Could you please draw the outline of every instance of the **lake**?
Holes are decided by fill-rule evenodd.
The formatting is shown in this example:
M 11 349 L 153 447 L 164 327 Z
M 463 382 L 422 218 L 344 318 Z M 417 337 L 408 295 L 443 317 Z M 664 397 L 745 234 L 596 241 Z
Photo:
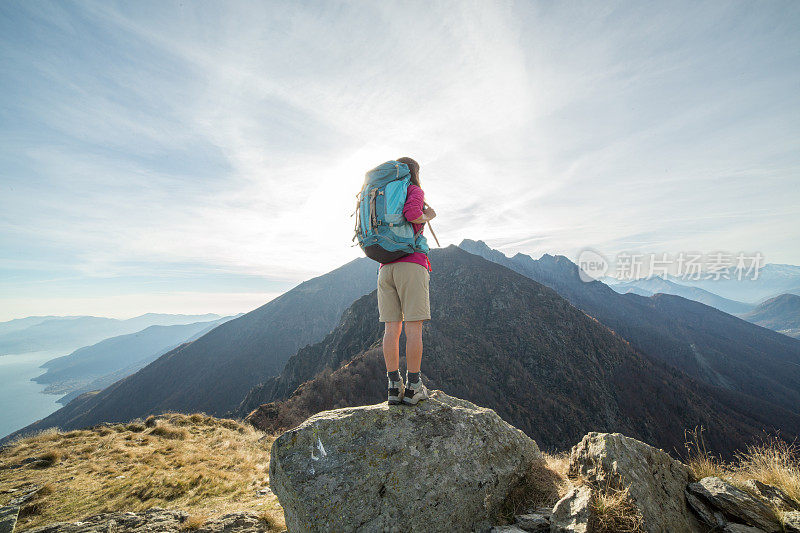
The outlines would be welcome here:
M 16 354 L 0 355 L 0 438 L 5 436 L 23 427 L 52 413 L 62 406 L 56 402 L 61 396 L 40 393 L 46 387 L 30 380 L 44 372 L 39 366 L 49 360 L 66 354 L 62 351 L 44 351 Z

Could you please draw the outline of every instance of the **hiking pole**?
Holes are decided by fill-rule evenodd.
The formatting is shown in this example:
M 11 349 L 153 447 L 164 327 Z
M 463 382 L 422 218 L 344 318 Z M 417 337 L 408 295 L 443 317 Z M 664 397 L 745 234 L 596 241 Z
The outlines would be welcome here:
M 438 247 L 442 247 L 441 246 L 431 225 L 429 221 L 428 220 L 427 224 L 431 232 L 431 234 L 434 238 L 436 242 Z
M 429 220 L 428 222 L 427 220 L 427 224 L 430 230 L 431 234 L 435 240 L 437 244 L 438 247 L 442 247 L 441 246 L 432 227 Z M 425 203 L 424 204 L 425 207 L 430 207 L 429 204 Z

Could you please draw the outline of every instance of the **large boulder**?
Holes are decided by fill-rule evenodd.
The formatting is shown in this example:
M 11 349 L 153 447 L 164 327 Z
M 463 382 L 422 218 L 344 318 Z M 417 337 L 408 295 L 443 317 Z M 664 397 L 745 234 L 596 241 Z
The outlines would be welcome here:
M 309 418 L 299 426 L 281 435 L 272 445 L 270 464 L 270 483 L 283 508 L 289 532 L 342 531 L 489 531 L 510 491 L 527 480 L 527 475 L 542 457 L 537 445 L 521 431 L 502 420 L 494 411 L 434 390 L 430 398 L 414 406 L 379 404 L 323 411 Z
M 663 451 L 635 439 L 616 433 L 611 434 L 593 432 L 586 435 L 581 442 L 572 448 L 570 456 L 569 477 L 581 478 L 599 490 L 620 489 L 627 487 L 632 503 L 642 514 L 644 529 L 651 533 L 664 533 L 699 532 L 704 530 L 688 507 L 684 491 L 691 478 L 689 468 Z
M 761 499 L 746 491 L 738 488 L 729 482 L 717 477 L 706 477 L 698 482 L 689 484 L 687 488 L 688 492 L 722 512 L 725 518 L 737 523 L 741 522 L 747 525 L 759 528 L 769 533 L 781 532 L 781 528 L 775 508 L 766 501 Z

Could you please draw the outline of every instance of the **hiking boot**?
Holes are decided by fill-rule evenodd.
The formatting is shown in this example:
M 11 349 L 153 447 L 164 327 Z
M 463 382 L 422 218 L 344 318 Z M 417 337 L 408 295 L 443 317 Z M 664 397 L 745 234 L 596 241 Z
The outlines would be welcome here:
M 395 381 L 389 380 L 388 389 L 388 405 L 395 405 L 400 404 L 404 394 L 405 386 L 401 378 L 401 381 Z
M 423 383 L 421 378 L 415 385 L 410 383 L 406 386 L 405 391 L 402 397 L 402 403 L 409 405 L 416 405 L 421 400 L 429 398 L 428 391 Z

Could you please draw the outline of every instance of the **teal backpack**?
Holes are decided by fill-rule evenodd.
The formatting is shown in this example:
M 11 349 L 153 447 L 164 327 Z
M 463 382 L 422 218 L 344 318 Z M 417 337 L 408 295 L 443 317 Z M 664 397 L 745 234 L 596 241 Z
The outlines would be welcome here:
M 381 263 L 388 263 L 415 252 L 428 253 L 429 249 L 425 236 L 415 234 L 411 223 L 404 218 L 403 211 L 411 175 L 407 164 L 392 160 L 382 164 L 366 173 L 365 180 L 361 190 L 357 195 L 355 233 L 353 240 L 358 239 L 358 244 L 368 257 Z

